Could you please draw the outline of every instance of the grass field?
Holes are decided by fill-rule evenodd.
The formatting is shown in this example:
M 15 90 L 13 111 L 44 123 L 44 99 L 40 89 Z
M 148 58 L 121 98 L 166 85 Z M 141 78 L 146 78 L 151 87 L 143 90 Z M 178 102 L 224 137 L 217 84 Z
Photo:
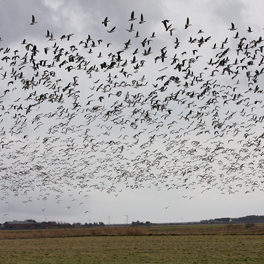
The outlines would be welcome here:
M 59 230 L 58 237 L 44 237 L 44 236 L 52 235 L 51 230 L 44 230 L 38 231 L 40 238 L 26 238 L 30 233 L 34 234 L 35 231 L 1 231 L 0 236 L 0 263 L 115 263 L 264 263 L 264 229 L 263 225 L 258 225 L 250 228 L 246 228 L 242 225 L 236 226 L 204 225 L 195 226 L 155 226 L 143 228 L 119 227 L 110 229 L 106 227 L 102 228 L 100 234 L 98 229 L 94 229 L 93 234 L 87 234 L 81 237 L 81 233 L 76 233 L 75 236 L 67 230 Z M 3 233 L 8 234 L 13 234 L 12 238 L 3 238 Z M 84 229 L 73 230 L 77 232 L 85 231 Z M 24 235 L 24 240 L 19 236 Z

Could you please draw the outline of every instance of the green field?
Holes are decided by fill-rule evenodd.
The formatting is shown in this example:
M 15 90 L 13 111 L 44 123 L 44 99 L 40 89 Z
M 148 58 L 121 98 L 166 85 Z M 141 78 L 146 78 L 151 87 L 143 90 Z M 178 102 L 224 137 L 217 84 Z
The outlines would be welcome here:
M 251 228 L 246 228 L 242 226 L 235 227 L 219 226 L 153 226 L 148 228 L 148 234 L 143 234 L 142 230 L 130 228 L 123 229 L 123 235 L 110 235 L 110 231 L 106 234 L 107 227 L 101 229 L 105 231 L 99 235 L 90 235 L 82 236 L 78 233 L 73 236 L 65 230 L 60 232 L 60 237 L 43 238 L 44 234 L 47 235 L 51 230 L 38 231 L 40 238 L 26 238 L 20 239 L 14 237 L 23 234 L 25 238 L 30 233 L 34 233 L 34 231 L 1 231 L 2 239 L 0 239 L 0 263 L 112 263 L 222 263 L 264 263 L 264 230 L 263 226 L 258 226 Z M 3 239 L 3 233 L 8 234 L 13 234 L 12 238 L 7 239 Z M 125 230 L 130 230 L 130 235 L 124 235 Z M 142 234 L 136 234 L 136 230 Z M 233 229 L 232 234 L 229 229 Z M 233 230 L 237 230 L 236 234 Z M 62 235 L 64 231 L 64 238 Z

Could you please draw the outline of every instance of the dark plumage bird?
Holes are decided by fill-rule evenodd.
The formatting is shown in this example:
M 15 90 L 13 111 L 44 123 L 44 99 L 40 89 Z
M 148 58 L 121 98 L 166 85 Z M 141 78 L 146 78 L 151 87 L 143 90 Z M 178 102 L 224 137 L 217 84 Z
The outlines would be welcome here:
M 36 23 L 35 18 L 33 14 L 32 17 L 32 23 L 31 21 L 30 25 L 35 25 L 37 22 Z
M 129 21 L 133 21 L 136 20 L 135 16 L 134 15 L 134 11 L 132 11 Z
M 107 19 L 109 18 L 107 16 L 102 23 L 105 27 L 107 27 L 107 23 L 111 21 Z
M 231 31 L 233 31 L 237 29 L 237 27 L 236 29 L 234 23 L 231 22 L 231 28 L 228 29 Z
M 142 13 L 140 19 L 139 24 L 142 24 L 146 22 L 147 21 L 144 21 L 143 15 Z
M 168 26 L 167 24 L 171 21 L 167 19 L 164 20 L 160 22 L 164 23 L 163 24 L 167 32 Z
M 186 24 L 185 25 L 185 29 L 186 29 L 190 26 L 192 25 L 189 23 L 189 17 L 187 17 Z
M 252 32 L 253 32 L 250 26 L 248 26 L 247 32 L 251 33 Z
M 125 29 L 129 32 L 130 32 L 134 31 L 133 27 L 133 23 L 131 23 L 131 25 L 129 29 Z
M 113 33 L 116 27 L 116 26 L 111 29 L 112 30 L 107 30 L 108 33 Z

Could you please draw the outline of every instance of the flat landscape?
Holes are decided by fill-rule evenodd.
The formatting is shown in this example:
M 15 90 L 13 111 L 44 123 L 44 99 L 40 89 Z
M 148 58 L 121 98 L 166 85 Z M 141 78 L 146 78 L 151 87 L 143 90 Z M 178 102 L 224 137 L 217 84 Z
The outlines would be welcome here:
M 77 229 L 36 230 L 20 231 L 6 231 L 4 230 L 0 232 L 0 263 L 263 263 L 264 259 L 264 225 L 260 224 L 251 226 L 241 225 L 186 225 L 164 226 L 136 227 L 108 227 Z

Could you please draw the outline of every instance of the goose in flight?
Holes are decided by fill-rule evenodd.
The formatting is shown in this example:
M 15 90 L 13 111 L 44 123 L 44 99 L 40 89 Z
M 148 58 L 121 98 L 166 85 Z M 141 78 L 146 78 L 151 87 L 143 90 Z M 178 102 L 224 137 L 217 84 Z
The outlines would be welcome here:
M 144 21 L 143 14 L 141 14 L 141 16 L 139 24 L 145 23 L 147 21 Z
M 108 33 L 113 33 L 116 27 L 114 27 L 110 30 L 107 30 Z
M 132 11 L 131 16 L 129 20 L 129 21 L 133 21 L 137 19 L 134 17 L 134 11 Z
M 250 26 L 248 26 L 247 32 L 251 33 L 252 32 L 253 32 Z
M 231 31 L 233 31 L 237 29 L 237 27 L 236 29 L 234 23 L 231 22 L 231 28 L 228 29 Z
M 36 23 L 35 18 L 33 14 L 32 16 L 32 21 L 30 25 L 35 25 L 37 22 Z
M 164 23 L 163 24 L 167 32 L 169 29 L 172 25 L 173 24 L 168 25 L 168 23 L 171 21 L 166 19 L 160 22 Z
M 190 26 L 192 25 L 189 23 L 189 17 L 187 17 L 187 20 L 185 25 L 185 29 L 186 29 Z
M 133 27 L 133 23 L 131 23 L 130 29 L 125 29 L 129 32 L 130 32 L 134 31 Z
M 107 16 L 102 23 L 102 25 L 103 23 L 105 27 L 107 27 L 107 23 L 111 21 L 107 19 L 109 18 Z

